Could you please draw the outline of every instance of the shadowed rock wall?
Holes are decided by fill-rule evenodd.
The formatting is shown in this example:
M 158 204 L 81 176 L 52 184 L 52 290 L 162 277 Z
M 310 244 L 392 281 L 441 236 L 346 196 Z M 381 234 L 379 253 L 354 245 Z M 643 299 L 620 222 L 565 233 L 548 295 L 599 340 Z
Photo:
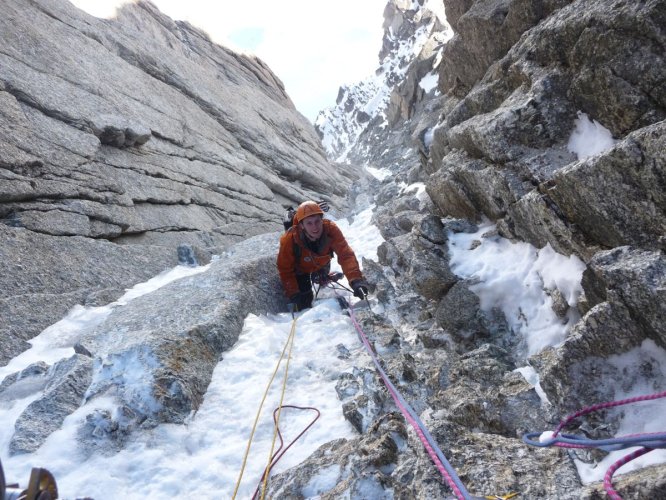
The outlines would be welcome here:
M 445 215 L 478 220 L 483 216 L 497 222 L 500 235 L 530 242 L 539 248 L 549 244 L 563 255 L 575 254 L 589 265 L 583 284 L 587 300 L 586 313 L 562 347 L 542 355 L 542 383 L 569 411 L 590 396 L 580 383 L 578 364 L 588 357 L 622 353 L 648 339 L 666 348 L 666 326 L 654 322 L 655 317 L 666 317 L 666 261 L 664 257 L 666 226 L 666 66 L 664 55 L 666 4 L 663 0 L 632 2 L 614 0 L 544 3 L 543 19 L 533 18 L 534 23 L 503 56 L 498 51 L 482 78 L 465 77 L 466 65 L 443 63 L 448 78 L 440 78 L 440 89 L 447 94 L 450 107 L 437 123 L 427 169 L 431 174 L 426 188 L 437 208 Z M 451 2 L 465 12 L 453 25 L 461 28 L 449 53 L 483 45 L 496 37 L 488 23 L 504 12 L 503 30 L 512 16 L 527 19 L 525 1 L 508 2 L 475 2 L 465 10 L 460 2 Z M 598 154 L 579 160 L 566 146 L 580 111 L 609 129 L 617 144 Z M 459 100 L 449 82 L 458 77 L 474 87 Z M 468 31 L 462 28 L 464 18 L 475 18 L 484 29 Z M 491 17 L 480 15 L 480 7 L 495 12 Z

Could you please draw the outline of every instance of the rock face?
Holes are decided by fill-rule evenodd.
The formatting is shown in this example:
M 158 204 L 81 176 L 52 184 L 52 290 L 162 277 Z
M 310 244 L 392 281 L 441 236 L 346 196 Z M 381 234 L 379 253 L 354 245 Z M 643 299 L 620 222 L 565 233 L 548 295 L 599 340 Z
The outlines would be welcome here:
M 518 439 L 527 429 L 551 427 L 568 414 L 584 406 L 614 398 L 615 385 L 626 388 L 640 379 L 657 392 L 666 389 L 666 375 L 651 350 L 666 350 L 666 265 L 664 239 L 666 232 L 666 86 L 665 34 L 666 4 L 663 0 L 623 1 L 446 0 L 446 17 L 455 35 L 430 53 L 439 78 L 437 91 L 412 94 L 401 92 L 407 82 L 423 76 L 421 55 L 406 63 L 403 76 L 392 91 L 405 99 L 390 99 L 376 117 L 403 117 L 399 120 L 367 120 L 344 156 L 393 173 L 377 189 L 375 220 L 386 241 L 378 251 L 379 263 L 365 263 L 378 300 L 396 307 L 395 318 L 364 317 L 362 323 L 375 333 L 371 341 L 394 346 L 382 357 L 390 376 L 400 384 L 473 495 L 514 491 L 531 498 L 602 498 L 601 484 L 582 486 L 571 458 L 558 451 L 526 449 Z M 576 257 L 586 264 L 579 302 L 565 298 L 560 289 L 547 290 L 558 318 L 565 319 L 572 309 L 583 316 L 569 327 L 564 341 L 527 358 L 520 339 L 500 310 L 481 310 L 474 280 L 461 280 L 451 270 L 446 235 L 474 231 L 473 225 L 487 218 L 497 225 L 493 234 Z M 392 498 L 444 498 L 451 490 L 428 482 L 430 464 L 411 430 L 401 433 L 366 425 L 367 432 L 356 442 L 333 445 L 345 450 L 311 457 L 307 465 L 279 476 L 279 491 L 298 499 L 296 484 L 307 484 L 310 471 L 336 463 L 340 472 L 336 492 L 321 492 L 324 499 L 352 495 L 366 484 Z M 616 477 L 615 486 L 627 498 L 657 498 L 665 495 L 663 465 Z M 573 131 L 585 115 L 606 129 L 615 144 L 587 156 L 568 144 Z M 579 425 L 588 436 L 604 436 L 617 430 L 617 416 L 606 415 Z M 385 10 L 386 27 L 394 24 L 394 13 L 404 8 L 410 19 L 418 19 L 425 2 L 406 4 L 397 0 Z M 548 404 L 539 401 L 532 386 L 514 371 L 527 363 L 535 369 Z M 334 125 L 339 131 L 358 123 L 350 112 L 340 125 L 329 113 L 329 123 L 316 123 L 320 134 Z M 392 466 L 378 462 L 368 450 L 367 441 L 382 442 Z M 643 348 L 639 367 L 614 363 L 616 356 Z M 424 237 L 423 226 L 432 219 L 443 220 L 443 238 Z M 342 89 L 341 96 L 359 94 L 368 83 Z M 575 456 L 588 464 L 601 458 L 589 453 Z M 427 196 L 417 193 L 418 182 L 425 182 Z M 385 47 L 397 44 L 386 32 Z M 387 434 L 395 436 L 392 444 L 383 441 Z
M 258 59 L 234 53 L 211 42 L 206 34 L 184 22 L 174 22 L 144 0 L 121 8 L 116 19 L 104 20 L 86 15 L 64 0 L 10 0 L 2 2 L 0 21 L 0 245 L 0 335 L 3 339 L 0 357 L 2 364 L 25 347 L 24 342 L 74 304 L 115 299 L 119 291 L 178 263 L 176 247 L 189 244 L 202 262 L 242 238 L 279 229 L 283 207 L 307 199 L 325 197 L 342 209 L 353 171 L 331 167 L 312 126 L 296 111 L 278 78 Z
M 71 358 L 56 363 L 46 375 L 47 380 L 42 395 L 30 403 L 17 420 L 15 426 L 15 432 L 9 444 L 9 449 L 11 454 L 31 452 L 37 450 L 51 433 L 60 428 L 66 416 L 78 408 L 91 380 L 92 359 L 75 353 Z M 30 372 L 31 377 L 25 375 L 9 386 L 9 390 L 0 392 L 0 396 L 34 378 L 34 374 Z
M 286 310 L 286 304 L 275 268 L 274 255 L 280 233 L 270 233 L 251 238 L 236 245 L 202 273 L 177 280 L 110 312 L 92 331 L 82 332 L 78 338 L 61 339 L 61 347 L 73 348 L 76 354 L 50 367 L 35 365 L 7 378 L 0 386 L 0 400 L 13 402 L 33 393 L 39 387 L 38 396 L 21 412 L 9 445 L 11 454 L 35 451 L 52 432 L 60 427 L 64 418 L 87 401 L 109 395 L 117 403 L 113 410 L 98 410 L 79 428 L 79 438 L 84 449 L 91 450 L 98 446 L 121 448 L 134 430 L 150 428 L 162 422 L 183 423 L 186 417 L 199 408 L 220 355 L 233 345 L 241 332 L 244 320 L 250 312 L 265 313 Z
M 445 19 L 443 3 L 418 1 L 417 2 L 389 1 L 384 9 L 384 33 L 383 43 L 379 56 L 379 66 L 374 76 L 356 85 L 341 87 L 335 107 L 321 111 L 315 122 L 315 126 L 330 157 L 354 164 L 388 168 L 395 173 L 409 171 L 405 164 L 415 168 L 419 166 L 420 152 L 405 137 L 417 136 L 425 131 L 421 122 L 422 115 L 436 113 L 426 95 L 434 96 L 437 68 L 442 44 L 453 35 Z

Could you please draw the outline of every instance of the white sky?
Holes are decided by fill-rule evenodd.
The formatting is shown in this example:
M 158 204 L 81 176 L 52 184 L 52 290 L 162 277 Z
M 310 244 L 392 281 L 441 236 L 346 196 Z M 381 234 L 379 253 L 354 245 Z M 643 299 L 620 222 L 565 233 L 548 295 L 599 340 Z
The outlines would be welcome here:
M 163 12 L 175 20 L 185 20 L 207 32 L 215 42 L 240 52 L 255 54 L 268 64 L 285 85 L 287 92 L 298 109 L 313 123 L 320 109 L 333 106 L 340 86 L 357 82 L 371 75 L 378 66 L 378 54 L 381 47 L 383 14 L 387 0 L 293 0 L 278 2 L 274 0 L 213 1 L 207 0 L 151 0 Z M 117 6 L 132 0 L 70 0 L 74 5 L 98 17 L 112 17 Z

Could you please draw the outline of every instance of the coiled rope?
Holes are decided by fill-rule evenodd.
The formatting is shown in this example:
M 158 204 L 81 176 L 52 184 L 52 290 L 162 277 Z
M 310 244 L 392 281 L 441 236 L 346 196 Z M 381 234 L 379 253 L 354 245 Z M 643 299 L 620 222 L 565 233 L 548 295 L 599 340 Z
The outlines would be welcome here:
M 472 498 L 462 483 L 454 470 L 423 423 L 390 380 L 383 369 L 354 313 L 354 307 L 348 302 L 348 306 L 351 320 L 363 344 L 374 363 L 376 368 L 399 410 L 414 429 L 431 459 L 445 480 L 459 500 L 472 500 Z M 340 297 L 336 291 L 336 295 Z
M 280 445 L 272 456 L 269 466 L 264 471 L 262 474 L 262 478 L 267 478 L 271 470 L 279 460 L 299 438 L 305 434 L 319 418 L 321 414 L 317 408 L 311 407 L 303 407 L 292 405 L 282 405 L 280 408 L 290 408 L 300 410 L 308 410 L 313 411 L 317 414 L 308 425 L 283 449 L 284 443 L 278 424 L 278 420 L 277 415 L 279 408 L 274 409 L 273 415 L 275 427 L 277 430 L 280 441 Z M 260 481 L 256 488 L 252 498 L 254 500 L 257 496 L 262 485 L 262 481 Z
M 634 434 L 606 439 L 590 439 L 568 434 L 560 434 L 561 430 L 574 420 L 584 415 L 604 409 L 635 403 L 654 400 L 666 397 L 666 391 L 614 401 L 596 404 L 579 410 L 561 421 L 550 438 L 543 438 L 540 432 L 527 433 L 523 436 L 523 440 L 526 444 L 539 447 L 555 446 L 569 448 L 597 448 L 606 451 L 613 451 L 641 445 L 643 447 L 623 457 L 611 465 L 605 474 L 603 482 L 607 494 L 614 500 L 623 500 L 612 485 L 612 476 L 619 468 L 631 461 L 657 448 L 666 448 L 666 432 Z

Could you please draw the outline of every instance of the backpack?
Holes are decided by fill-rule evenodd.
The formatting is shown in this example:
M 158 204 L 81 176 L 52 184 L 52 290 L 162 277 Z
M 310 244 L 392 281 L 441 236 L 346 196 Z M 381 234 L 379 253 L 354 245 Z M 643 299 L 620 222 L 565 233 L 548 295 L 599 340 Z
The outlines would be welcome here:
M 296 213 L 296 210 L 291 206 L 289 206 L 286 211 L 283 218 L 283 224 L 285 232 L 290 229 L 293 225 L 293 220 Z

